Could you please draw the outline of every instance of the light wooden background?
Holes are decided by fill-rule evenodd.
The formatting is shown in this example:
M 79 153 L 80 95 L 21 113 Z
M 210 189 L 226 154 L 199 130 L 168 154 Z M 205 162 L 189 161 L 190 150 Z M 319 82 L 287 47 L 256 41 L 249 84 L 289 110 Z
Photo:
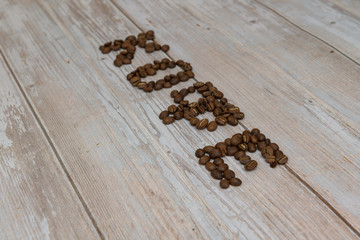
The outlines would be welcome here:
M 358 0 L 228 0 L 221 1 L 189 0 L 175 1 L 107 0 L 102 1 L 0 0 L 0 239 L 360 239 L 360 5 Z M 170 102 L 169 89 L 147 94 L 131 87 L 126 80 L 125 75 L 138 66 L 163 57 L 186 60 L 193 65 L 197 80 L 214 82 L 231 102 L 237 104 L 246 115 L 241 126 L 220 128 L 214 133 L 195 130 L 184 120 L 169 126 L 163 125 L 157 116 Z M 258 153 L 251 155 L 260 163 L 255 172 L 247 172 L 231 158 L 226 159 L 244 183 L 241 187 L 222 190 L 205 169 L 198 164 L 193 152 L 199 147 L 213 144 L 243 129 L 257 127 L 280 146 L 290 159 L 288 165 L 270 169 Z M 97 47 L 104 42 L 154 28 L 158 42 L 170 44 L 168 56 L 163 53 L 146 54 L 142 48 L 137 50 L 133 64 L 117 69 L 112 64 L 115 54 L 102 55 Z M 181 83 L 177 89 L 189 84 Z

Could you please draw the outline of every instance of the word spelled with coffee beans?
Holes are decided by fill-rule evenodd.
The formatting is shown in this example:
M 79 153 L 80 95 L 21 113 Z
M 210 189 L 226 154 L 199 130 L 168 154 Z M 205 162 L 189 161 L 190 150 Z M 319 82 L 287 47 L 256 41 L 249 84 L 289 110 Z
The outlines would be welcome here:
M 200 82 L 194 79 L 195 75 L 192 68 L 191 64 L 181 60 L 173 61 L 167 58 L 160 60 L 156 60 L 143 66 L 138 67 L 127 75 L 127 79 L 131 85 L 145 92 L 159 91 L 164 88 L 170 88 L 178 83 L 187 81 L 192 79 L 196 82 L 187 88 L 171 91 L 170 96 L 175 102 L 159 114 L 159 117 L 166 126 L 178 120 L 186 119 L 194 127 L 199 130 L 215 131 L 218 127 L 228 124 L 235 127 L 245 117 L 244 113 L 240 111 L 240 108 L 229 102 L 222 92 L 210 82 Z M 271 168 L 275 168 L 278 164 L 282 165 L 287 163 L 288 157 L 280 150 L 278 145 L 274 143 L 256 128 L 250 131 L 246 130 L 241 133 L 237 133 L 230 138 L 218 143 L 214 146 L 206 146 L 202 149 L 196 149 L 195 156 L 199 158 L 199 164 L 204 166 L 210 173 L 213 178 L 220 181 L 220 187 L 226 189 L 230 186 L 240 186 L 242 182 L 222 159 L 226 156 L 232 156 L 243 165 L 246 171 L 253 171 L 258 165 L 257 161 L 251 159 L 247 152 L 253 153 L 259 150 L 264 158 Z M 117 67 L 131 63 L 136 51 L 136 47 L 145 48 L 146 53 L 150 53 L 161 50 L 166 53 L 169 49 L 169 45 L 160 45 L 155 42 L 155 36 L 154 31 L 150 30 L 145 33 L 141 33 L 137 36 L 131 35 L 122 40 L 116 40 L 106 43 L 98 48 L 103 54 L 107 54 L 113 51 L 120 51 L 113 64 Z M 175 68 L 177 66 L 182 70 L 177 73 L 166 75 L 163 79 L 146 82 L 142 80 L 148 76 L 152 76 L 156 75 L 157 71 Z M 202 95 L 194 102 L 190 102 L 185 98 L 190 94 L 195 93 Z M 214 119 L 210 121 L 206 118 L 198 117 L 206 112 L 212 112 Z

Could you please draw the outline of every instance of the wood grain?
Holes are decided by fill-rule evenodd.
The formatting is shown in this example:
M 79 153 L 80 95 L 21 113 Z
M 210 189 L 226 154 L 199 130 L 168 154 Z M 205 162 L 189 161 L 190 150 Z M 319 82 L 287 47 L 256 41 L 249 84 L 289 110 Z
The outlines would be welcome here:
M 116 5 L 139 25 L 146 29 L 156 29 L 157 35 L 161 41 L 177 47 L 171 49 L 169 54 L 176 58 L 181 58 L 192 63 L 198 80 L 211 81 L 221 86 L 226 96 L 239 105 L 246 115 L 243 123 L 249 128 L 258 127 L 282 147 L 291 159 L 288 165 L 347 220 L 359 233 L 360 223 L 360 203 L 357 199 L 360 194 L 360 158 L 359 123 L 360 67 L 338 53 L 331 53 L 328 46 L 291 25 L 267 9 L 254 2 L 246 1 L 218 1 L 210 2 L 197 0 L 177 2 L 165 1 L 159 3 L 135 1 L 121 1 Z M 180 33 L 177 29 L 186 29 Z
M 0 183 L 0 239 L 98 239 L 97 234 L 90 220 L 46 140 L 40 128 L 37 124 L 26 102 L 17 87 L 1 55 L 0 56 Z
M 347 5 L 345 1 L 333 1 L 335 4 L 328 0 L 325 1 L 321 0 L 310 1 L 310 0 L 301 1 L 291 0 L 283 0 L 279 1 L 271 0 L 256 0 L 272 9 L 293 23 L 321 39 L 351 58 L 359 64 L 360 64 L 360 19 L 350 12 L 355 10 L 359 15 L 360 11 L 360 5 L 359 1 L 350 1 Z M 346 5 L 353 6 L 352 11 L 345 11 L 341 6 Z
M 331 211 L 290 173 L 281 167 L 271 170 L 263 164 L 254 172 L 245 174 L 243 169 L 229 161 L 244 181 L 243 187 L 226 191 L 221 190 L 199 164 L 193 156 L 195 148 L 214 143 L 242 128 L 225 127 L 214 133 L 196 131 L 183 121 L 170 126 L 163 126 L 157 118 L 158 113 L 170 103 L 169 90 L 157 93 L 145 94 L 130 87 L 125 78 L 125 74 L 138 65 L 163 56 L 155 55 L 150 56 L 139 50 L 133 65 L 118 69 L 113 67 L 111 57 L 99 54 L 98 45 L 109 39 L 137 33 L 136 27 L 111 4 L 84 1 L 41 3 L 23 1 L 8 5 L 2 25 L 1 37 L 9 60 L 36 109 L 44 122 L 49 134 L 105 237 L 126 239 L 191 238 L 217 239 L 250 238 L 266 238 L 279 239 L 300 238 L 334 239 L 339 238 L 356 239 L 356 235 Z M 26 53 L 26 59 L 20 57 L 21 52 Z

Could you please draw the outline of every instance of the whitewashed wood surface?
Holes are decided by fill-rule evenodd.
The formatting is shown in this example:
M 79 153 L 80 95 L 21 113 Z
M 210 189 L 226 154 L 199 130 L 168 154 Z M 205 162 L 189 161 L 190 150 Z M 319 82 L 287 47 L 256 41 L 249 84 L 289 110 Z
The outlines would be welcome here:
M 300 39 L 293 44 L 301 44 L 302 38 L 307 40 L 306 46 L 314 45 L 312 50 L 326 48 L 317 40 L 293 29 L 263 8 L 264 20 L 270 23 L 267 28 L 240 30 L 229 33 L 230 24 L 210 25 L 217 21 L 209 7 L 204 14 L 199 6 L 189 9 L 176 2 L 174 12 L 171 3 L 158 3 L 155 9 L 150 2 L 123 1 L 116 3 L 127 11 L 125 16 L 112 2 L 76 1 L 3 1 L 6 10 L 0 9 L 1 48 L 13 71 L 56 150 L 93 219 L 93 228 L 99 228 L 99 238 L 120 239 L 236 239 L 358 239 L 359 214 L 358 207 L 359 153 L 358 116 L 352 112 L 360 109 L 353 101 L 344 108 L 340 107 L 346 103 L 343 95 L 355 102 L 358 83 L 355 78 L 359 71 L 351 62 L 339 55 L 330 60 L 325 55 L 315 61 L 310 61 L 317 53 L 309 50 L 298 57 L 300 50 L 284 56 L 284 52 L 274 55 L 279 46 L 271 52 L 264 45 L 241 44 L 241 34 L 249 34 L 249 42 L 265 34 L 264 29 L 273 36 L 282 34 L 280 26 Z M 243 181 L 243 186 L 223 191 L 194 157 L 195 148 L 215 143 L 241 130 L 241 127 L 224 127 L 214 133 L 200 132 L 190 127 L 185 120 L 165 127 L 157 117 L 161 110 L 171 103 L 168 90 L 146 94 L 131 87 L 124 76 L 140 64 L 165 57 L 162 53 L 146 54 L 142 49 L 138 50 L 132 65 L 117 69 L 111 64 L 115 54 L 103 56 L 98 50 L 98 46 L 105 41 L 137 33 L 141 30 L 130 21 L 134 21 L 144 29 L 154 28 L 159 41 L 171 44 L 170 56 L 192 62 L 199 80 L 209 80 L 219 84 L 230 100 L 240 106 L 246 114 L 245 127 L 258 127 L 279 144 L 290 157 L 289 168 L 281 167 L 270 169 L 257 153 L 253 156 L 261 163 L 256 171 L 247 174 L 232 158 L 226 159 Z M 315 81 L 309 83 L 303 79 L 305 66 L 316 65 L 308 70 L 307 76 L 313 77 L 339 97 L 330 102 L 312 87 Z M 325 74 L 317 71 L 326 63 L 336 73 L 345 75 L 344 81 L 353 85 L 328 86 L 338 75 L 325 81 Z M 232 2 L 238 11 L 242 6 L 246 14 L 257 14 L 255 10 Z M 296 65 L 284 70 L 285 60 Z M 280 22 L 276 28 L 270 26 L 276 21 Z M 9 227 L 1 224 L 0 228 L 5 230 Z M 232 12 L 223 7 L 223 11 Z

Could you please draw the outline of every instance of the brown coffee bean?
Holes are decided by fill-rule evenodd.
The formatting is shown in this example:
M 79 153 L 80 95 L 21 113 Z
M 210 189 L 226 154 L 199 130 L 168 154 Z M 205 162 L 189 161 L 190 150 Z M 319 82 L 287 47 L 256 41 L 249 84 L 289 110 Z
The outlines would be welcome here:
M 244 134 L 243 137 L 243 142 L 245 143 L 249 143 L 250 142 L 250 138 L 249 134 Z
M 180 111 L 178 111 L 174 113 L 174 117 L 176 120 L 180 120 L 184 117 L 184 113 Z
M 228 188 L 230 184 L 228 180 L 224 179 L 220 181 L 220 187 L 223 189 L 227 189 Z
M 133 85 L 139 83 L 141 79 L 140 78 L 139 76 L 136 76 L 130 79 L 130 83 Z
M 230 156 L 234 156 L 235 153 L 239 151 L 238 147 L 234 146 L 228 146 L 227 149 L 227 155 Z
M 210 151 L 215 147 L 211 146 L 206 146 L 205 145 L 204 150 L 206 153 L 210 153 Z
M 267 163 L 271 163 L 276 161 L 276 159 L 274 155 L 266 155 L 265 159 Z
M 244 155 L 246 156 L 242 156 L 239 158 L 239 162 L 244 165 L 250 162 L 251 160 L 250 156 Z
M 208 119 L 203 119 L 199 121 L 196 126 L 197 129 L 202 130 L 206 128 L 208 124 Z
M 193 86 L 189 86 L 191 87 L 187 87 L 189 88 L 187 89 L 189 93 L 194 93 L 195 92 L 195 88 Z
M 114 61 L 114 65 L 117 67 L 121 67 L 123 63 L 121 59 L 115 59 Z
M 256 128 L 255 128 L 251 130 L 251 134 L 255 135 L 256 137 L 260 132 L 260 130 Z
M 163 119 L 163 123 L 166 125 L 173 123 L 175 120 L 176 119 L 172 116 L 168 116 Z
M 217 168 L 220 172 L 224 172 L 225 171 L 229 169 L 227 168 L 229 168 L 227 164 L 224 163 L 217 166 L 219 167 Z
M 186 106 L 188 106 L 189 102 L 188 100 L 184 100 L 179 103 L 185 107 Z
M 235 186 L 239 186 L 243 183 L 242 182 L 239 178 L 234 178 L 236 177 L 230 179 L 230 185 Z
M 216 117 L 215 120 L 218 124 L 218 125 L 222 126 L 226 125 L 227 121 L 227 119 L 223 117 Z
M 199 162 L 200 165 L 204 165 L 208 162 L 210 161 L 210 157 L 205 155 L 205 156 L 200 157 Z
M 266 138 L 264 134 L 260 133 L 257 135 L 258 141 L 265 141 Z
M 178 90 L 173 90 L 172 92 L 171 90 L 170 96 L 173 98 L 180 93 L 179 92 Z
M 214 159 L 213 163 L 217 166 L 218 166 L 224 163 L 224 160 L 221 158 L 218 158 Z
M 251 142 L 255 144 L 259 143 L 258 142 L 258 140 L 256 136 L 255 135 L 251 135 L 250 139 L 250 143 Z
M 174 105 L 170 105 L 168 108 L 169 113 L 175 113 L 177 109 L 178 108 Z
M 265 142 L 263 141 L 259 142 L 258 142 L 257 146 L 258 150 L 262 151 L 266 146 Z
M 161 49 L 163 52 L 167 52 L 169 50 L 169 46 L 167 45 L 163 45 L 162 44 Z
M 267 138 L 265 140 L 266 145 L 269 146 L 271 144 L 271 140 Z
M 285 155 L 284 155 L 281 157 L 280 158 L 277 162 L 277 163 L 282 165 L 287 163 L 288 159 L 289 158 Z
M 253 143 L 249 143 L 248 146 L 248 151 L 252 153 L 256 151 L 257 149 L 256 145 Z
M 241 143 L 242 141 L 241 137 L 237 135 L 233 135 L 235 136 L 232 136 L 231 141 L 233 146 L 234 145 L 235 146 Z
M 276 161 L 271 163 L 270 162 L 270 166 L 271 168 L 275 168 L 277 166 L 277 162 Z
M 248 144 L 244 143 L 242 143 L 238 145 L 238 148 L 241 150 L 246 152 L 248 149 Z
M 275 150 L 275 156 L 276 158 L 280 157 L 284 155 L 282 151 L 278 150 Z
M 217 123 L 215 121 L 211 121 L 211 123 L 210 121 L 207 127 L 207 130 L 211 132 L 215 131 L 217 128 Z
M 224 175 L 225 179 L 231 180 L 230 179 L 235 177 L 235 175 L 234 171 L 227 169 L 229 170 L 225 170 L 224 173 Z
M 147 83 L 145 82 L 139 82 L 137 85 L 138 88 L 141 89 L 145 89 L 143 88 L 147 87 Z
M 199 123 L 200 120 L 197 118 L 192 118 L 190 121 L 190 125 L 195 126 Z
M 235 159 L 239 160 L 240 158 L 245 156 L 247 154 L 243 151 L 239 151 L 234 154 Z
M 203 157 L 205 155 L 205 151 L 202 149 L 197 149 L 195 153 L 195 156 L 199 158 Z
M 180 105 L 177 106 L 177 111 L 182 112 L 184 111 L 184 106 L 180 104 Z
M 211 159 L 214 159 L 222 157 L 221 151 L 219 149 L 215 148 L 213 148 L 209 153 Z
M 227 152 L 227 146 L 224 142 L 220 142 L 216 144 L 215 147 L 219 149 L 221 153 L 222 157 L 226 156 Z
M 162 89 L 163 88 L 163 84 L 155 84 L 154 89 L 155 90 L 157 91 Z
M 227 146 L 231 146 L 232 143 L 231 138 L 226 138 L 228 139 L 224 139 L 226 140 L 224 141 Z
M 197 89 L 198 93 L 202 94 L 204 92 L 208 90 L 208 88 L 205 84 L 205 86 L 203 86 Z
M 159 117 L 161 120 L 168 116 L 169 116 L 169 112 L 167 111 L 162 111 L 159 115 Z
M 146 69 L 146 72 L 148 76 L 152 76 L 156 74 L 156 70 L 153 68 L 150 68 Z
M 223 178 L 222 173 L 218 170 L 213 170 L 212 172 L 211 170 L 211 175 L 214 179 L 221 180 Z
M 246 169 L 244 170 L 250 171 L 254 170 L 257 166 L 257 162 L 255 160 L 251 160 L 251 161 L 246 164 L 245 164 L 244 168 Z
M 184 97 L 180 94 L 176 95 L 174 98 L 174 102 L 177 103 L 181 103 L 179 102 L 183 101 Z
M 172 86 L 173 85 L 169 82 L 165 82 L 164 84 L 164 88 L 171 88 Z
M 232 126 L 236 126 L 238 124 L 238 120 L 234 117 L 233 116 L 229 116 L 227 119 L 228 123 Z
M 270 143 L 270 145 L 268 146 L 272 147 L 272 148 L 274 151 L 279 150 L 279 146 L 275 143 Z
M 211 162 L 207 162 L 209 163 L 206 163 L 205 167 L 208 171 L 212 171 L 218 168 L 217 167 L 214 163 Z
M 268 155 L 274 155 L 274 151 L 272 147 L 268 146 L 265 148 L 265 156 Z
M 176 64 L 174 61 L 170 61 L 168 64 L 168 67 L 172 69 L 173 68 L 177 65 Z

